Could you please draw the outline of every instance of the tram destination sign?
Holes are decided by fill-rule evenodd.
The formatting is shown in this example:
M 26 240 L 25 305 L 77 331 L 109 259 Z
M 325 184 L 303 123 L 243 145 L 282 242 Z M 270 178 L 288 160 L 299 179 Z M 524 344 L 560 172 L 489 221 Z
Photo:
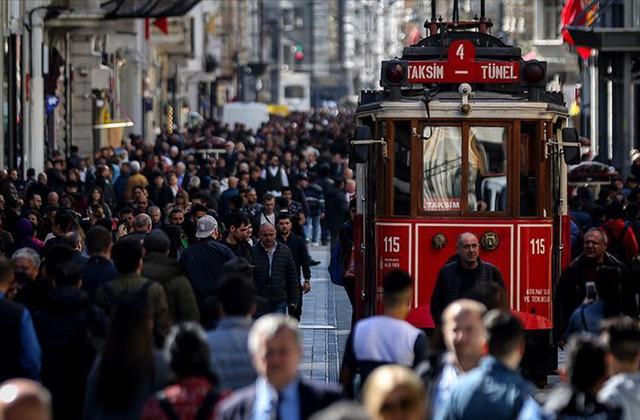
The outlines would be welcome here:
M 407 79 L 409 83 L 516 83 L 520 81 L 519 73 L 520 67 L 518 61 L 476 61 L 474 44 L 467 40 L 455 40 L 449 46 L 447 61 L 432 60 L 428 61 L 409 61 L 407 67 Z

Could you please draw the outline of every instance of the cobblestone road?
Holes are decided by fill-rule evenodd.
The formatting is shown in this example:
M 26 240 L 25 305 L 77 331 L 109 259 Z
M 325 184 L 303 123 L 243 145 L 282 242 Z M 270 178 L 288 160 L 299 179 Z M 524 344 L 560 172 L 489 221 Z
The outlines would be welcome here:
M 304 296 L 302 316 L 300 327 L 302 334 L 302 340 L 304 356 L 301 366 L 301 374 L 303 378 L 326 382 L 337 382 L 340 365 L 350 326 L 351 308 L 348 298 L 343 288 L 336 286 L 330 281 L 327 269 L 329 261 L 329 247 L 311 247 L 310 251 L 312 258 L 321 261 L 320 265 L 312 268 L 312 289 L 310 293 Z

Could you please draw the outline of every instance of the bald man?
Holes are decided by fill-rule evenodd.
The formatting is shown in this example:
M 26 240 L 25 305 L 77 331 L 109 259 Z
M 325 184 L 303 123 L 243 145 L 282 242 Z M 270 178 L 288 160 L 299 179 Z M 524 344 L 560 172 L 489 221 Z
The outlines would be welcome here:
M 51 397 L 48 391 L 36 381 L 21 378 L 9 380 L 0 384 L 0 419 L 7 420 L 49 420 L 52 418 L 51 411 Z
M 445 307 L 455 300 L 466 297 L 480 282 L 495 282 L 504 290 L 504 284 L 502 276 L 497 267 L 480 259 L 479 254 L 480 249 L 478 238 L 472 233 L 466 232 L 459 235 L 457 241 L 457 260 L 449 263 L 440 269 L 431 300 L 431 314 L 435 323 L 440 326 L 442 313 Z
M 298 296 L 300 289 L 294 260 L 291 251 L 287 246 L 276 241 L 276 228 L 271 224 L 266 223 L 261 226 L 259 232 L 259 242 L 251 248 L 251 253 L 254 264 L 254 280 L 258 295 L 268 300 L 269 304 L 267 308 L 259 308 L 258 316 L 266 312 L 275 312 L 285 314 L 288 310 L 293 313 L 297 308 Z
M 483 317 L 486 311 L 485 306 L 478 302 L 467 299 L 461 299 L 453 302 L 446 307 L 442 315 L 442 332 L 446 351 L 439 359 L 430 375 L 427 387 L 430 400 L 431 418 L 439 418 L 450 396 L 452 389 L 461 375 L 477 367 L 483 355 L 486 341 L 486 333 L 483 321 Z

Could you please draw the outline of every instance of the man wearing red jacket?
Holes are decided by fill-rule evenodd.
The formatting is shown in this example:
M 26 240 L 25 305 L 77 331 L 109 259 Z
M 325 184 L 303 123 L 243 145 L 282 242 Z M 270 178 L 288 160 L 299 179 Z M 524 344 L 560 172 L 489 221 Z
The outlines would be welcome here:
M 606 221 L 601 225 L 602 229 L 607 236 L 608 244 L 607 251 L 623 263 L 628 267 L 633 259 L 638 253 L 638 248 L 637 239 L 632 228 L 626 226 L 624 219 L 624 214 L 622 205 L 619 202 L 615 201 L 607 206 L 605 215 Z

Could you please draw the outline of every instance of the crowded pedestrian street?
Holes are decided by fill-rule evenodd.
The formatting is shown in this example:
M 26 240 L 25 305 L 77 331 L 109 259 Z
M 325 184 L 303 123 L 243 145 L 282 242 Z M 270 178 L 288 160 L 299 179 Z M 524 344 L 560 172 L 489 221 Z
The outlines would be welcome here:
M 640 0 L 0 0 L 0 283 L 0 420 L 640 420 L 640 129 L 638 111 Z

